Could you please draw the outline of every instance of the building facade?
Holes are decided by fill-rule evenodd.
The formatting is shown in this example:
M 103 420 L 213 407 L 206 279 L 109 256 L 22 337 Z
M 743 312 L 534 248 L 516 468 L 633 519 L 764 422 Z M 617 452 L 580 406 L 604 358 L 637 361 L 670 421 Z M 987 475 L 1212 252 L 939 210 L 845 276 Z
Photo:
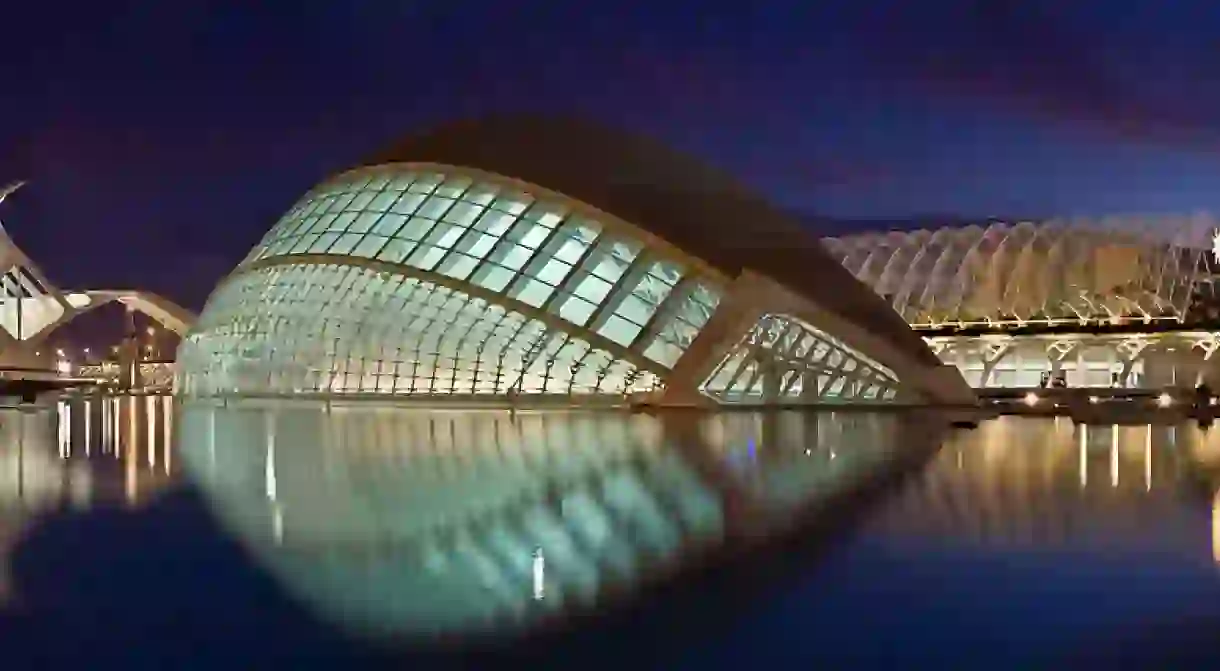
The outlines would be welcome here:
M 702 166 L 637 139 L 563 120 L 505 119 L 443 127 L 325 180 L 302 197 L 214 292 L 178 354 L 180 392 L 189 396 L 232 394 L 373 396 L 458 401 L 585 403 L 640 398 L 672 404 L 973 402 L 973 395 L 954 368 L 941 363 L 922 339 L 786 216 Z
M 1217 263 L 1211 251 L 1218 222 L 1205 215 L 1174 218 L 1113 217 L 1101 220 L 1063 220 L 864 234 L 823 240 L 825 246 L 856 278 L 870 286 L 919 332 L 942 360 L 958 368 L 974 388 L 1026 388 L 1058 383 L 1070 387 L 1152 388 L 1189 387 L 1215 378 L 1213 355 L 1220 344 L 1220 319 L 1213 285 Z

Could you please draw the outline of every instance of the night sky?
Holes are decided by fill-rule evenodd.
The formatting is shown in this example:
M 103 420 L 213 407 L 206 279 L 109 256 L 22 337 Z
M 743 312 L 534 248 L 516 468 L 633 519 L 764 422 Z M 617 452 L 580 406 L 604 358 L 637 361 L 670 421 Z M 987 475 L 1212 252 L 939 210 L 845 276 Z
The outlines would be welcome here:
M 198 308 L 212 287 L 311 184 L 402 136 L 451 118 L 506 111 L 570 112 L 649 134 L 730 171 L 785 207 L 813 216 L 862 218 L 928 215 L 1035 217 L 1063 214 L 1220 211 L 1220 17 L 1210 2 L 1043 1 L 791 2 L 710 3 L 703 0 L 621 0 L 613 3 L 472 1 L 140 2 L 69 2 L 7 5 L 0 31 L 0 182 L 26 178 L 31 184 L 4 204 L 0 217 L 15 238 L 62 287 L 145 288 Z

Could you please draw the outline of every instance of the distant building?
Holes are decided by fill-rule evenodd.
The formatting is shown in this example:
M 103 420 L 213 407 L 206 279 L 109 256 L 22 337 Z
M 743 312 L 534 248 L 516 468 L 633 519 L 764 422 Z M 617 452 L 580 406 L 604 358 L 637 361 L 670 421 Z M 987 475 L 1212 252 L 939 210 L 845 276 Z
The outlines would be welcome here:
M 27 369 L 63 372 L 72 368 L 71 362 L 64 360 L 47 341 L 51 333 L 77 316 L 106 304 L 122 303 L 132 310 L 143 312 L 177 334 L 185 334 L 195 316 L 167 299 L 148 292 L 120 290 L 62 291 L 54 286 L 39 267 L 14 242 L 0 225 L 0 370 Z M 1 202 L 24 183 L 16 182 L 0 190 Z
M 1216 387 L 1213 355 L 1220 346 L 1220 306 L 1215 291 L 1217 261 L 1212 251 L 1218 222 L 1205 215 L 1173 218 L 1112 217 L 1100 220 L 1056 220 L 1038 223 L 994 223 L 983 226 L 951 226 L 911 231 L 874 232 L 824 239 L 823 244 L 854 277 L 873 288 L 926 340 L 943 361 L 957 366 L 975 388 L 1037 387 L 1049 379 L 1061 379 L 1068 387 L 1192 387 L 1207 379 Z
M 708 169 L 637 138 L 570 121 L 546 119 L 499 119 L 455 124 L 415 138 L 321 182 L 296 202 L 238 267 L 218 286 L 178 353 L 179 389 L 188 395 L 245 394 L 296 395 L 325 394 L 524 403 L 583 403 L 641 397 L 669 404 L 971 402 L 975 396 L 953 367 L 942 365 L 929 346 L 864 285 L 852 278 L 797 222 Z

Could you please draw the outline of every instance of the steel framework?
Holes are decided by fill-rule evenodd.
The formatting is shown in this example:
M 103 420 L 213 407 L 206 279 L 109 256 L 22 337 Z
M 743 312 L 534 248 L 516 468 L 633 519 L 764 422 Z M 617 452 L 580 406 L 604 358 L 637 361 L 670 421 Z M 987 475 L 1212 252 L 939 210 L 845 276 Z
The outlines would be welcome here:
M 1204 270 L 1216 221 L 1206 214 L 1188 217 L 1166 218 L 1109 217 L 1100 220 L 1060 219 L 1039 223 L 995 223 L 983 226 L 874 233 L 823 239 L 824 246 L 853 274 L 880 294 L 913 326 L 1074 321 L 1184 319 L 1194 287 Z

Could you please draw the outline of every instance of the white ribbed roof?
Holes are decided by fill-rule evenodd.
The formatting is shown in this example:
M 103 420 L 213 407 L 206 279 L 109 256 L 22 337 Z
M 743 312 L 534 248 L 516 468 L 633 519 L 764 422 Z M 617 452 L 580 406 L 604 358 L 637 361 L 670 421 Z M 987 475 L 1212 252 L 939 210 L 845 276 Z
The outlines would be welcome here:
M 824 246 L 857 278 L 887 299 L 910 324 L 1044 318 L 1059 319 L 1130 317 L 1183 317 L 1194 285 L 1199 280 L 1217 223 L 1209 214 L 1181 217 L 1109 217 L 1101 219 L 1057 219 L 1044 222 L 1001 223 L 909 231 L 879 232 L 823 239 Z

